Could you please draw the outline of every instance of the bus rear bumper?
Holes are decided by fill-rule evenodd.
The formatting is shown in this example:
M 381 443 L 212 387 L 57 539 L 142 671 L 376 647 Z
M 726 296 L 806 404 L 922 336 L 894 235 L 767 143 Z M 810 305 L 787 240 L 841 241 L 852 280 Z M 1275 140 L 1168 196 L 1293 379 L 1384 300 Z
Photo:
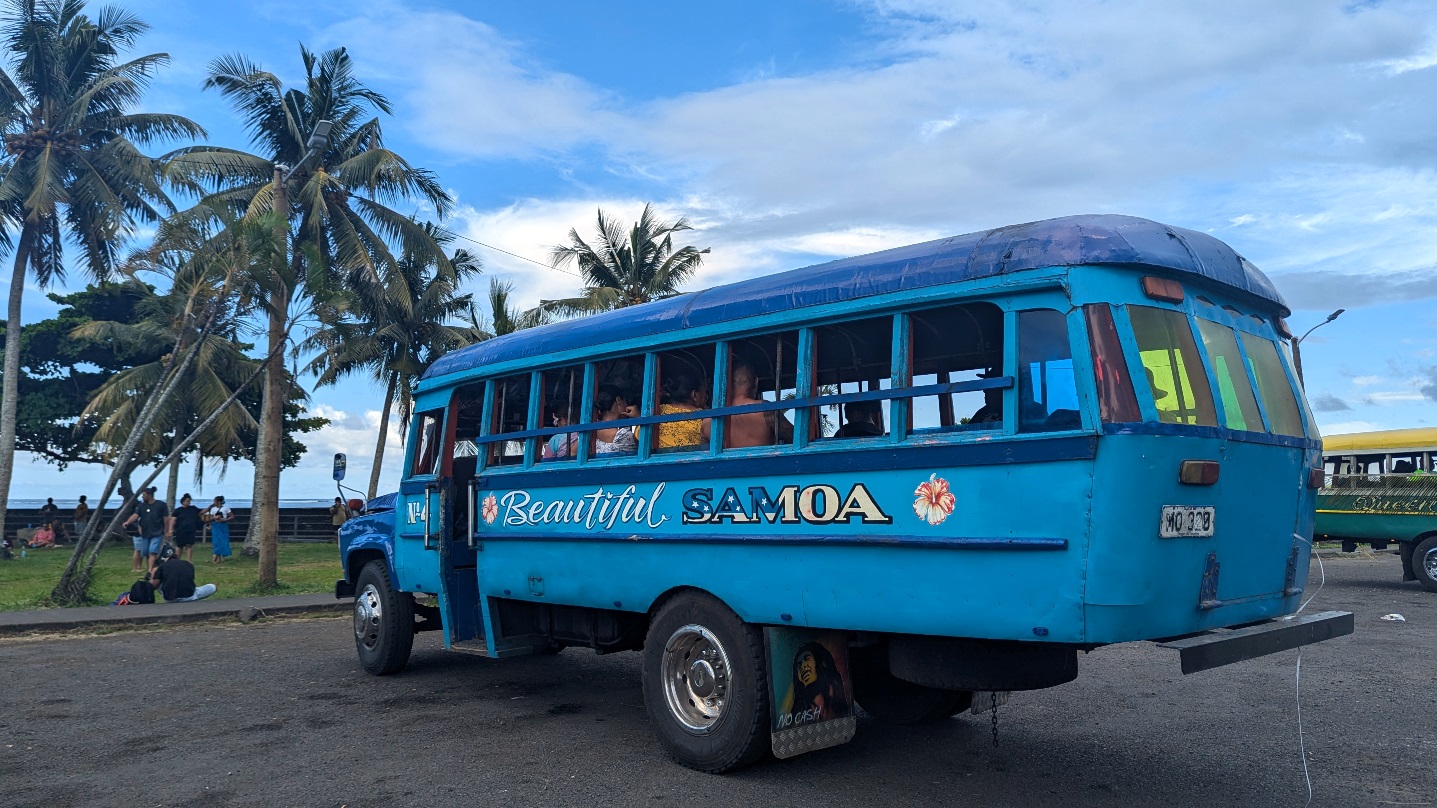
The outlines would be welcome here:
M 1239 662 L 1351 634 L 1354 630 L 1354 616 L 1352 612 L 1327 611 L 1308 615 L 1273 619 L 1235 629 L 1218 629 L 1158 643 L 1159 647 L 1175 649 L 1180 652 L 1182 672 L 1188 674 Z

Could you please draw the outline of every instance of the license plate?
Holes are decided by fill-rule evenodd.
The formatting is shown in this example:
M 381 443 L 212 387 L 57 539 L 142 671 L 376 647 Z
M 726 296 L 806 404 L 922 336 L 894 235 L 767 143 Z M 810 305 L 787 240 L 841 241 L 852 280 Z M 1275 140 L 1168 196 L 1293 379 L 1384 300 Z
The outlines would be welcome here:
M 1215 506 L 1179 506 L 1167 505 L 1162 507 L 1159 536 L 1163 538 L 1194 537 L 1209 537 L 1214 536 Z

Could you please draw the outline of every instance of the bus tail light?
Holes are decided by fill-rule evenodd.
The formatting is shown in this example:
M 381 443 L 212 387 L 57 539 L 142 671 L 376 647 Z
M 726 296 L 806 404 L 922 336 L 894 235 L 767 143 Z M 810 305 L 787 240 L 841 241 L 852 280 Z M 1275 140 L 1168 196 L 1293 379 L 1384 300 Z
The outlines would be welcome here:
M 1310 469 L 1308 477 L 1308 487 L 1311 489 L 1320 489 L 1324 486 L 1326 479 L 1326 473 L 1324 468 L 1320 467 Z
M 1216 461 L 1186 460 L 1181 463 L 1179 479 L 1182 484 L 1195 485 L 1213 485 L 1218 481 L 1220 464 Z
M 1143 291 L 1147 297 L 1157 300 L 1176 303 L 1180 303 L 1184 300 L 1185 294 L 1182 284 L 1173 280 L 1151 276 L 1143 276 L 1142 281 Z

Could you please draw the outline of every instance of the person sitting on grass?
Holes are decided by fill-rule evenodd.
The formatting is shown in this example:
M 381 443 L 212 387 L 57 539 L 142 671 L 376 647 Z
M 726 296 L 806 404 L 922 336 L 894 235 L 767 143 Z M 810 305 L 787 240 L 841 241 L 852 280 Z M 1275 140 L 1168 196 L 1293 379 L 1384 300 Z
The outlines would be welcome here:
M 26 544 L 26 547 L 31 549 L 46 548 L 52 548 L 56 546 L 55 534 L 53 528 L 48 522 L 40 526 L 35 532 L 30 542 Z
M 178 557 L 173 545 L 165 544 L 160 552 L 160 561 L 150 572 L 150 583 L 166 602 L 184 602 L 201 600 L 215 593 L 218 588 L 213 584 L 195 585 L 195 569 L 193 564 Z

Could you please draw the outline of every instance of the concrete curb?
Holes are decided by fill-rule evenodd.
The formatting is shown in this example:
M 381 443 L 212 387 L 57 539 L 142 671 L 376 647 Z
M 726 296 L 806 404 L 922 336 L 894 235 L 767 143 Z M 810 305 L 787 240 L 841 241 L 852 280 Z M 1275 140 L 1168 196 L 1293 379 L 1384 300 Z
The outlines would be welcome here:
M 335 599 L 332 594 L 317 595 L 297 595 L 207 600 L 196 602 L 66 608 L 10 612 L 0 612 L 0 637 L 30 632 L 50 632 L 102 626 L 130 626 L 195 622 L 227 617 L 240 618 L 240 612 L 252 609 L 266 616 L 325 613 L 341 614 L 350 612 L 352 601 Z

